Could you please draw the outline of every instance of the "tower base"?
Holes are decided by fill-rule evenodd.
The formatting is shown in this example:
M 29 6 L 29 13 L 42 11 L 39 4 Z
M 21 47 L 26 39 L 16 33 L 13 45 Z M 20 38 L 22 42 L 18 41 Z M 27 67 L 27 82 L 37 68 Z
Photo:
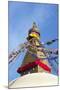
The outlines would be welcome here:
M 22 75 L 29 74 L 30 73 L 34 73 L 43 72 L 47 72 L 51 73 L 51 68 L 39 60 L 35 60 L 34 62 L 31 62 L 23 66 L 18 68 L 17 72 Z

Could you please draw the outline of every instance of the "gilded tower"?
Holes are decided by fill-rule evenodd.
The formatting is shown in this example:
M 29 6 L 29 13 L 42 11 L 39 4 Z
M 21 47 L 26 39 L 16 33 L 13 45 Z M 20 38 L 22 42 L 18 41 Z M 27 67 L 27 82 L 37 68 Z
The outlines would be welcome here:
M 45 51 L 44 52 L 44 47 L 41 43 L 40 40 L 41 36 L 38 28 L 35 22 L 34 22 L 31 29 L 29 30 L 27 40 L 29 44 L 27 48 L 26 46 L 27 50 L 27 51 L 23 61 L 21 67 L 18 68 L 17 72 L 21 74 L 22 75 L 24 75 L 30 73 L 44 72 L 51 72 L 51 67 L 50 67 L 47 59 L 47 55 Z

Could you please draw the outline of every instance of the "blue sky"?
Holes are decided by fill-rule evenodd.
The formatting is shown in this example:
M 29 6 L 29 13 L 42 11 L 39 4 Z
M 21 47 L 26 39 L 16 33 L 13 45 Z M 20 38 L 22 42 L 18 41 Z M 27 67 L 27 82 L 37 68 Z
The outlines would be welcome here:
M 20 44 L 25 42 L 26 40 L 26 38 L 28 34 L 29 29 L 32 27 L 32 23 L 35 22 L 36 22 L 37 26 L 38 25 L 41 35 L 41 42 L 45 42 L 53 39 L 58 37 L 58 5 L 56 4 L 46 4 L 34 3 L 18 2 L 13 1 L 9 1 L 8 6 L 8 20 L 9 18 L 8 24 L 9 22 L 8 26 L 9 24 L 8 30 L 9 28 L 9 52 L 10 52 L 14 49 Z M 20 76 L 16 71 L 17 69 L 21 64 L 25 54 L 25 51 L 23 54 L 22 52 L 20 56 L 19 54 L 19 56 L 16 60 L 16 61 L 10 64 L 9 67 L 9 80 L 12 80 Z M 48 46 L 45 47 L 50 48 L 57 48 L 57 42 L 53 43 L 52 45 Z M 55 74 L 55 72 L 53 69 L 53 73 Z M 53 64 L 55 65 L 54 67 L 57 65 Z

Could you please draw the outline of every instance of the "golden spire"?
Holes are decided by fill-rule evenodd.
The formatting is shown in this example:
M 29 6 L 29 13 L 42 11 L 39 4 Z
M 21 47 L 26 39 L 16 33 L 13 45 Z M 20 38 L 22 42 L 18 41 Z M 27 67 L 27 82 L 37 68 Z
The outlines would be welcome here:
M 40 33 L 38 28 L 35 22 L 33 22 L 32 28 L 29 30 L 27 39 L 30 40 L 31 38 L 35 38 L 39 40 L 40 38 Z
M 35 31 L 39 32 L 39 30 L 35 22 L 33 22 L 32 30 Z

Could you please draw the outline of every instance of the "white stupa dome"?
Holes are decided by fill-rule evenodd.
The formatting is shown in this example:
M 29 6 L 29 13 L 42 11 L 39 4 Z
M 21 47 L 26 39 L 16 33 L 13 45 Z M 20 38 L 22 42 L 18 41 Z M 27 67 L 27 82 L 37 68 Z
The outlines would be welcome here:
M 21 76 L 22 77 L 19 77 L 15 80 L 14 80 L 9 83 L 9 88 L 15 88 L 28 87 L 32 87 L 41 86 L 45 86 L 58 85 L 58 76 L 56 76 L 52 74 L 43 72 L 44 73 L 33 73 Z

